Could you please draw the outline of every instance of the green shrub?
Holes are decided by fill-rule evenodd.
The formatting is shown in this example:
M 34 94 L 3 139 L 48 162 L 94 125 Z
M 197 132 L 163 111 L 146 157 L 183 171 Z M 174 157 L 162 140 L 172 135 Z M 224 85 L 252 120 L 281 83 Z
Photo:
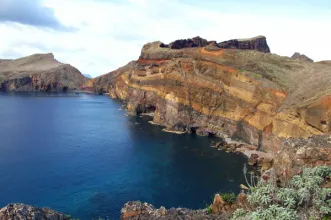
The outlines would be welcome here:
M 236 194 L 234 193 L 222 193 L 221 196 L 223 198 L 224 202 L 228 204 L 232 204 L 236 202 Z
M 328 180 L 331 173 L 331 167 L 325 166 L 319 166 L 321 167 L 309 168 L 305 168 L 302 173 L 302 174 L 294 176 L 285 186 L 277 187 L 276 178 L 272 176 L 269 181 L 264 183 L 260 181 L 256 185 L 251 185 L 247 199 L 251 207 L 250 210 L 237 209 L 231 219 L 263 220 L 272 219 L 280 220 L 305 219 L 309 220 L 316 219 L 328 219 L 328 217 L 331 213 L 331 189 L 327 188 L 322 188 L 321 185 Z
M 210 205 L 206 207 L 206 209 L 210 215 L 212 213 L 212 209 L 211 205 Z

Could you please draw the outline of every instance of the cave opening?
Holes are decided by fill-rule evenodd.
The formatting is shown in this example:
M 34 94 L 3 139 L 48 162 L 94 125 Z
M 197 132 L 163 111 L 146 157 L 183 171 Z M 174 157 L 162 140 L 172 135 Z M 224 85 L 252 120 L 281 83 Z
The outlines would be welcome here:
M 50 84 L 48 84 L 46 90 L 44 91 L 49 92 L 52 90 L 52 89 Z
M 146 109 L 146 113 L 154 113 L 156 111 L 156 107 L 154 106 L 148 106 Z
M 67 92 L 68 91 L 68 87 L 64 86 L 62 89 L 63 92 Z
M 152 105 L 139 105 L 136 110 L 136 114 L 139 115 L 145 115 L 154 116 L 154 114 L 156 110 L 156 106 Z
M 190 130 L 191 134 L 196 134 L 197 132 L 198 127 L 191 127 Z
M 216 134 L 211 132 L 208 132 L 208 137 L 215 137 Z

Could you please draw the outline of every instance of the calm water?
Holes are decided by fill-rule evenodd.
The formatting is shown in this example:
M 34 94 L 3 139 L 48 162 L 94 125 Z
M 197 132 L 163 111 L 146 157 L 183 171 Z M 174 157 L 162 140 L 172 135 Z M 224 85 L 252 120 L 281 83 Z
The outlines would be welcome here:
M 129 117 L 125 116 L 125 111 L 119 110 L 121 104 L 105 96 L 66 94 L 59 95 L 41 94 L 0 94 L 0 207 L 4 206 L 11 202 L 16 202 L 49 207 L 71 215 L 76 218 L 89 219 L 107 216 L 111 219 L 119 219 L 120 210 L 124 203 L 131 200 L 139 200 L 151 203 L 158 207 L 162 205 L 167 208 L 172 207 L 204 208 L 207 202 L 211 201 L 212 194 L 219 191 L 239 191 L 238 185 L 244 182 L 242 171 L 243 165 L 246 161 L 245 157 L 225 153 L 209 147 L 212 139 L 193 135 L 179 135 L 162 132 L 162 128 L 148 123 L 149 118 Z

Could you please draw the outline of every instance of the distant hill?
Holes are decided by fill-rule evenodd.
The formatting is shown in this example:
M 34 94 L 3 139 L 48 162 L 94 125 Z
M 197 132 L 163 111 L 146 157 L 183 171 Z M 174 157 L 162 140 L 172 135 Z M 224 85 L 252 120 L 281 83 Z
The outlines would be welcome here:
M 53 54 L 50 53 L 46 54 L 37 54 L 13 60 L 0 60 L 0 91 L 17 91 L 21 92 L 36 91 L 59 91 L 78 90 L 87 80 L 78 69 L 68 64 L 64 64 L 56 60 Z
M 310 62 L 314 62 L 312 59 L 303 54 L 301 54 L 297 52 L 295 52 L 292 56 L 291 58 L 294 59 L 302 61 Z
M 87 78 L 92 79 L 93 77 L 89 74 L 82 74 Z

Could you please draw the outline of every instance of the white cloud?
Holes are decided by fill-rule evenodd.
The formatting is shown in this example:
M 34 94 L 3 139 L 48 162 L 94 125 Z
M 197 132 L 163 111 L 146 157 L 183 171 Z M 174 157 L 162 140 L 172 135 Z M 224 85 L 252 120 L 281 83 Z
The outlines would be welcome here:
M 221 41 L 236 38 L 243 38 L 261 35 L 267 36 L 269 45 L 273 53 L 290 56 L 297 51 L 305 54 L 315 60 L 331 59 L 330 53 L 331 45 L 327 43 L 331 36 L 331 31 L 327 28 L 331 19 L 331 12 L 317 15 L 298 16 L 274 10 L 278 13 L 271 13 L 270 8 L 263 11 L 249 11 L 227 10 L 231 8 L 213 7 L 204 7 L 192 0 L 187 4 L 177 0 L 119 0 L 115 1 L 93 0 L 46 0 L 42 3 L 54 10 L 54 14 L 61 23 L 74 28 L 78 31 L 70 32 L 63 32 L 55 30 L 48 30 L 24 25 L 4 23 L 0 24 L 0 58 L 17 58 L 18 55 L 23 56 L 38 52 L 53 52 L 58 60 L 74 65 L 83 72 L 96 76 L 113 70 L 133 60 L 138 58 L 142 45 L 150 41 L 160 40 L 166 43 L 178 39 L 199 36 L 212 40 Z

